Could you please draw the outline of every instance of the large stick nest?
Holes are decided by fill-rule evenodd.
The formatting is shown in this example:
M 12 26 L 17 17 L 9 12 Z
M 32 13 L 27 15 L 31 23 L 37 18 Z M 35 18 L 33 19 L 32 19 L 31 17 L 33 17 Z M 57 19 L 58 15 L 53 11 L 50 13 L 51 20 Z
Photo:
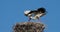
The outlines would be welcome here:
M 16 32 L 43 32 L 43 31 L 45 27 L 45 25 L 41 23 L 31 22 L 25 22 L 23 23 L 18 23 L 14 26 L 13 31 Z

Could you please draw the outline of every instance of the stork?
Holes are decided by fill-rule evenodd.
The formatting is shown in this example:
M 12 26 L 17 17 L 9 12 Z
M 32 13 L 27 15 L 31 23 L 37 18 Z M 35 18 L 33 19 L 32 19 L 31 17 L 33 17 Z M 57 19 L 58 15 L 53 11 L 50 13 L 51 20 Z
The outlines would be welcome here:
M 29 17 L 29 18 L 28 22 L 29 21 L 32 19 L 36 20 L 36 19 L 40 20 L 38 19 L 46 14 L 46 9 L 42 7 L 40 8 L 39 8 L 36 10 L 30 10 L 24 11 L 25 16 Z

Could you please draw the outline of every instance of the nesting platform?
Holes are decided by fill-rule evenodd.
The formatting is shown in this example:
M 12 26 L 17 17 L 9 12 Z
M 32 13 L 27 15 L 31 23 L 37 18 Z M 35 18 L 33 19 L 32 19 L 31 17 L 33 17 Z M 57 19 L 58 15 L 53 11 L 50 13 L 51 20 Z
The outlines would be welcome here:
M 43 31 L 45 27 L 45 25 L 41 23 L 33 22 L 23 22 L 21 23 L 16 23 L 16 24 L 13 29 L 13 32 L 43 32 Z

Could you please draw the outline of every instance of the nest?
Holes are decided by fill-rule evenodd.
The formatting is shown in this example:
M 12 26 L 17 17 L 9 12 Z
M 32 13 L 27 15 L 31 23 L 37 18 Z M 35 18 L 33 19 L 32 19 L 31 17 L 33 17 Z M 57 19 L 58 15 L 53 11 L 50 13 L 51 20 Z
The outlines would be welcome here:
M 14 32 L 43 32 L 43 31 L 45 27 L 45 25 L 41 23 L 29 22 L 25 22 L 23 23 L 18 23 L 14 26 L 13 31 Z

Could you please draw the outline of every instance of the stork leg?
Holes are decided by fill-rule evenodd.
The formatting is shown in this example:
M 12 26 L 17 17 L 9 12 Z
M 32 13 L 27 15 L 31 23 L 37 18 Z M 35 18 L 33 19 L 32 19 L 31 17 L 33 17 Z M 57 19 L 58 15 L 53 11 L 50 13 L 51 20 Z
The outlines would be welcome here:
M 30 21 L 32 19 L 30 18 L 27 20 Z
M 41 23 L 41 21 L 39 17 L 38 21 Z
M 39 18 L 38 21 L 40 22 Z
M 40 21 L 40 19 L 38 18 L 39 23 Z

